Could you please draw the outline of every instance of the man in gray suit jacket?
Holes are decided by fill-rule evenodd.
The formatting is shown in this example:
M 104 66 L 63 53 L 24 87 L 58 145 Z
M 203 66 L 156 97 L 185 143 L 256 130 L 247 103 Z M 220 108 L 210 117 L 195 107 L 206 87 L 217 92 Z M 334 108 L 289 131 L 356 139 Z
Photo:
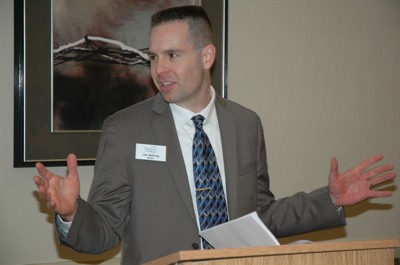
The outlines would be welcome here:
M 57 213 L 56 221 L 61 241 L 79 251 L 90 253 L 100 253 L 123 242 L 122 264 L 139 264 L 179 250 L 202 248 L 192 186 L 191 158 L 186 158 L 192 147 L 187 145 L 193 137 L 194 127 L 190 120 L 191 115 L 202 114 L 206 119 L 205 124 L 216 152 L 226 193 L 229 216 L 231 220 L 255 211 L 268 228 L 278 237 L 291 235 L 344 225 L 346 221 L 341 206 L 354 204 L 370 197 L 390 196 L 391 192 L 370 190 L 370 186 L 395 178 L 392 165 L 382 165 L 371 170 L 367 169 L 382 159 L 382 155 L 375 155 L 345 173 L 339 174 L 337 162 L 333 157 L 329 181 L 329 185 L 307 194 L 300 192 L 290 197 L 276 200 L 270 190 L 263 130 L 259 117 L 252 111 L 217 95 L 211 85 L 210 71 L 215 59 L 215 51 L 209 19 L 201 7 L 191 6 L 164 10 L 153 16 L 149 52 L 152 78 L 160 92 L 157 96 L 118 112 L 105 120 L 96 161 L 95 173 L 88 201 L 79 198 L 79 180 L 76 157 L 72 153 L 68 157 L 68 175 L 64 178 L 51 173 L 39 162 L 36 167 L 39 173 L 34 179 L 40 193 L 50 207 Z

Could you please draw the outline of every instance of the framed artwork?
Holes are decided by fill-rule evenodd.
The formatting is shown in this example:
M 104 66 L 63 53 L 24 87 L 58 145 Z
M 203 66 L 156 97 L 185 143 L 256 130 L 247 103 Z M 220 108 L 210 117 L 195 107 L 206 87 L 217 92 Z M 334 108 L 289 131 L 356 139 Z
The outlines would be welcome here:
M 103 120 L 112 113 L 153 96 L 157 93 L 149 73 L 149 63 L 147 57 L 151 15 L 161 9 L 181 5 L 201 5 L 208 13 L 213 25 L 217 50 L 217 59 L 212 72 L 212 83 L 217 92 L 223 96 L 227 96 L 226 80 L 227 42 L 227 0 L 160 0 L 156 1 L 114 0 L 37 0 L 33 1 L 15 0 L 15 76 L 14 99 L 14 167 L 33 167 L 37 161 L 43 162 L 48 166 L 65 166 L 68 153 L 76 153 L 80 165 L 94 165 Z

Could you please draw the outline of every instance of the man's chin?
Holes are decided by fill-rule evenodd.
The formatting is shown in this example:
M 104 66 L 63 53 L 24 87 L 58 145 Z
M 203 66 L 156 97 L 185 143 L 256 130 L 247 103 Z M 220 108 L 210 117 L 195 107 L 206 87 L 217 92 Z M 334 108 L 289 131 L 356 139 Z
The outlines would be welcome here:
M 166 103 L 175 103 L 174 99 L 169 95 L 167 94 L 169 93 L 165 93 L 161 91 L 160 90 L 160 94 L 161 94 L 163 98 Z

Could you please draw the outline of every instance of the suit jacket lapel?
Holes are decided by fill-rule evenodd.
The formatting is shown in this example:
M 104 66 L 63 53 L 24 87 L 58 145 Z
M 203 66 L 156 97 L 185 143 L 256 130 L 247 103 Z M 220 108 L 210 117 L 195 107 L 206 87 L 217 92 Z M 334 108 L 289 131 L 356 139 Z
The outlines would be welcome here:
M 151 121 L 151 125 L 158 141 L 167 147 L 167 164 L 171 175 L 176 185 L 182 199 L 192 220 L 197 224 L 189 186 L 187 178 L 186 168 L 185 167 L 179 142 L 174 123 L 173 116 L 168 104 L 163 100 L 160 94 L 158 94 L 155 99 L 152 110 L 159 114 L 156 118 Z
M 232 116 L 231 113 L 226 110 L 226 103 L 221 97 L 217 95 L 216 99 L 216 103 L 217 113 L 220 130 L 222 145 L 223 152 L 225 173 L 226 185 L 228 200 L 228 206 L 230 218 L 231 220 L 236 218 L 236 212 L 238 195 L 237 178 L 238 173 L 237 170 L 237 144 L 236 125 Z
M 153 111 L 160 114 L 150 122 L 159 143 L 167 145 L 167 163 L 170 173 L 173 178 L 182 199 L 193 222 L 197 223 L 187 178 L 187 175 L 178 138 L 174 124 L 172 113 L 168 105 L 162 98 L 159 93 L 154 100 Z M 216 107 L 220 130 L 224 160 L 225 176 L 227 188 L 229 214 L 231 219 L 237 218 L 236 213 L 238 193 L 237 181 L 236 176 L 238 175 L 237 170 L 237 146 L 236 125 L 232 116 L 226 109 L 226 104 L 223 98 L 217 95 L 216 102 Z

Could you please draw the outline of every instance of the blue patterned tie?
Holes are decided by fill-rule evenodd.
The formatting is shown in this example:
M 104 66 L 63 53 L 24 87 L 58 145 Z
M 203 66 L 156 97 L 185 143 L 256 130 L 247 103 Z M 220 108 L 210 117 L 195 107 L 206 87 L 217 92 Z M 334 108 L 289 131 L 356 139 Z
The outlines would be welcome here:
M 195 132 L 193 142 L 193 163 L 194 177 L 196 192 L 196 199 L 199 217 L 200 229 L 204 230 L 228 221 L 228 216 L 226 203 L 221 178 L 214 151 L 207 135 L 203 129 L 203 125 L 204 117 L 200 115 L 192 117 L 195 127 Z M 206 249 L 213 248 L 203 239 L 203 248 Z

